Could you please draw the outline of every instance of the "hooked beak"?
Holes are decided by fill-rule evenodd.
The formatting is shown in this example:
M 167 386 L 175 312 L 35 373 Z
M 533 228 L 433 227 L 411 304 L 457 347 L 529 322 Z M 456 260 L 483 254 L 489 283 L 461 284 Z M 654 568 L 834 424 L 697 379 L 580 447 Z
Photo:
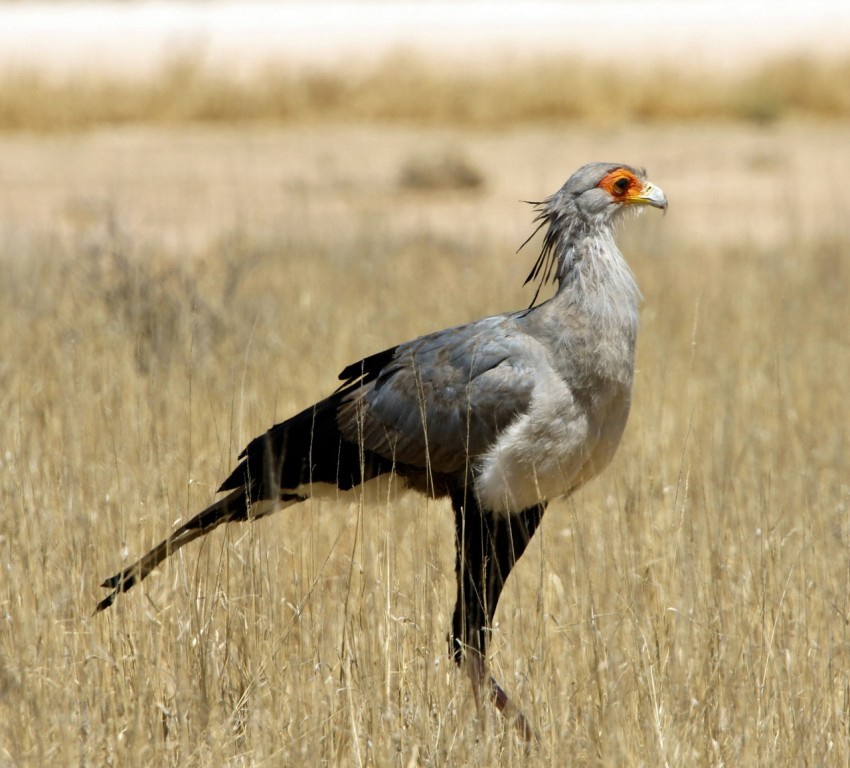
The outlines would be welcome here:
M 636 204 L 644 204 L 661 209 L 666 212 L 668 206 L 668 202 L 666 196 L 661 188 L 648 181 L 638 194 L 631 196 L 630 202 Z

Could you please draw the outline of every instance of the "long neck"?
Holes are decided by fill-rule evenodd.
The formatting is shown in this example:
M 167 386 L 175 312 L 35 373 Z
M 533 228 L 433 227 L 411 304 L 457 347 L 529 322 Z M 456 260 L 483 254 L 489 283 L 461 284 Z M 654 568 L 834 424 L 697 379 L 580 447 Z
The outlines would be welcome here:
M 564 228 L 559 234 L 557 250 L 557 284 L 556 301 L 563 301 L 588 314 L 598 323 L 613 331 L 615 326 L 633 337 L 637 333 L 638 309 L 641 295 L 632 272 L 616 244 L 611 222 L 589 224 L 583 221 L 575 221 L 568 229 Z
M 631 270 L 616 245 L 612 224 L 595 225 L 579 220 L 555 230 L 551 228 L 546 239 L 549 274 L 558 284 L 556 295 L 533 311 L 537 319 L 529 318 L 557 346 L 572 367 L 579 360 L 584 361 L 596 374 L 627 383 L 631 382 L 638 323 L 640 293 Z

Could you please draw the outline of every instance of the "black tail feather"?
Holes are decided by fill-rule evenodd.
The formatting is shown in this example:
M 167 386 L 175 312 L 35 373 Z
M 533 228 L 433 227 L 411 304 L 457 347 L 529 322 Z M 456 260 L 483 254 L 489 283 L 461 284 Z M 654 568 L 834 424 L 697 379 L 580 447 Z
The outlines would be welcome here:
M 240 455 L 241 462 L 220 487 L 219 492 L 247 487 L 251 501 L 280 498 L 282 494 L 316 483 L 336 485 L 340 490 L 348 490 L 379 475 L 402 469 L 386 458 L 366 450 L 342 436 L 337 423 L 337 413 L 348 393 L 340 391 L 271 428 L 250 442 Z
M 248 518 L 250 505 L 263 501 L 278 501 L 286 504 L 304 500 L 301 489 L 315 483 L 336 485 L 340 490 L 348 490 L 365 481 L 394 470 L 403 472 L 404 468 L 345 439 L 337 424 L 337 411 L 353 388 L 348 386 L 289 419 L 275 426 L 250 442 L 240 455 L 241 462 L 219 488 L 220 492 L 229 491 L 229 495 L 202 511 L 136 562 L 103 582 L 102 586 L 113 591 L 97 604 L 96 612 L 103 611 L 114 602 L 118 594 L 125 592 L 141 581 L 172 553 L 224 523 Z M 390 350 L 376 357 L 382 360 L 390 354 Z
M 100 612 L 111 606 L 119 594 L 127 591 L 147 577 L 155 568 L 172 554 L 190 542 L 208 533 L 220 525 L 229 522 L 247 519 L 249 505 L 244 490 L 237 490 L 208 507 L 186 523 L 133 564 L 105 580 L 100 586 L 114 590 L 98 603 L 95 612 Z

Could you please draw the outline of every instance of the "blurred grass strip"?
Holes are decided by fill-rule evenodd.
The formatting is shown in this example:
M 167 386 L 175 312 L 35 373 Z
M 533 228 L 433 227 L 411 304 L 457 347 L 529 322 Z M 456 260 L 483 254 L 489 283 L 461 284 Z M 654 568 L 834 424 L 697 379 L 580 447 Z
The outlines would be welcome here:
M 539 122 L 577 121 L 595 124 L 615 124 L 627 120 L 656 121 L 717 119 L 769 123 L 788 117 L 843 119 L 850 117 L 850 59 L 827 62 L 804 58 L 783 58 L 737 74 L 685 73 L 670 67 L 640 70 L 559 60 L 500 67 L 491 73 L 451 71 L 399 56 L 358 74 L 314 70 L 300 73 L 282 68 L 269 68 L 246 80 L 213 72 L 191 57 L 172 61 L 148 79 L 77 74 L 60 81 L 31 71 L 0 74 L 0 131 L 62 131 L 134 123 L 172 124 L 238 122 L 292 122 L 322 120 L 404 122 L 465 125 L 482 127 Z

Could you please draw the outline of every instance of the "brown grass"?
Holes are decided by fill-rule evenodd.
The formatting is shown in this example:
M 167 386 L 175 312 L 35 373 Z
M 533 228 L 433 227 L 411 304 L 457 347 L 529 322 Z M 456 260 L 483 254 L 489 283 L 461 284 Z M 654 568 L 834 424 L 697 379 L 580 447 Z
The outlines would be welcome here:
M 634 69 L 561 59 L 496 66 L 489 70 L 438 69 L 408 57 L 393 57 L 369 69 L 301 71 L 278 66 L 241 79 L 208 69 L 191 57 L 174 59 L 152 78 L 73 73 L 62 79 L 25 71 L 10 71 L 0 77 L 0 131 L 59 131 L 138 123 L 169 125 L 207 123 L 293 123 L 322 121 L 387 122 L 494 127 L 550 122 L 618 125 L 636 121 L 732 120 L 768 124 L 788 117 L 830 119 L 850 117 L 850 60 L 825 61 L 799 56 L 778 59 L 721 76 L 667 65 Z
M 309 140 L 321 145 L 303 160 L 297 132 L 273 142 L 263 133 L 91 135 L 81 143 L 23 138 L 0 146 L 0 157 L 39 157 L 75 184 L 46 209 L 65 212 L 42 225 L 47 190 L 16 174 L 4 206 L 0 291 L 0 484 L 0 763 L 14 765 L 563 765 L 754 765 L 845 765 L 850 759 L 847 693 L 850 683 L 847 401 L 850 249 L 846 201 L 825 212 L 816 170 L 824 157 L 848 167 L 821 133 L 710 131 L 726 154 L 701 153 L 702 131 L 666 130 L 620 137 L 528 131 L 509 140 L 462 132 L 444 138 L 487 176 L 484 187 L 457 195 L 379 187 L 423 148 L 421 133 L 401 131 L 371 136 L 340 128 Z M 617 157 L 633 146 L 671 198 L 671 214 L 634 221 L 622 238 L 645 294 L 635 408 L 621 452 L 607 473 L 569 501 L 553 504 L 499 605 L 493 667 L 538 726 L 542 743 L 528 753 L 488 708 L 477 716 L 467 682 L 448 662 L 444 640 L 453 598 L 452 532 L 446 506 L 381 488 L 370 497 L 306 504 L 259 524 L 222 531 L 183 552 L 106 614 L 91 617 L 100 581 L 208 500 L 246 439 L 331 388 L 341 365 L 402 338 L 529 301 L 519 284 L 534 254 L 512 255 L 531 213 L 513 201 L 553 191 L 552 152 L 571 165 L 600 153 L 598 141 Z M 232 206 L 266 217 L 264 229 L 228 224 L 205 240 L 189 235 L 195 258 L 187 258 L 174 232 L 190 227 L 199 200 L 183 191 L 189 169 L 196 194 L 226 186 Z M 288 150 L 305 164 L 284 194 L 277 176 L 263 186 L 269 164 Z M 754 196 L 767 196 L 746 215 L 722 207 Z M 755 146 L 780 161 L 741 165 Z M 221 173 L 238 156 L 257 176 Z M 693 159 L 683 168 L 670 148 Z

